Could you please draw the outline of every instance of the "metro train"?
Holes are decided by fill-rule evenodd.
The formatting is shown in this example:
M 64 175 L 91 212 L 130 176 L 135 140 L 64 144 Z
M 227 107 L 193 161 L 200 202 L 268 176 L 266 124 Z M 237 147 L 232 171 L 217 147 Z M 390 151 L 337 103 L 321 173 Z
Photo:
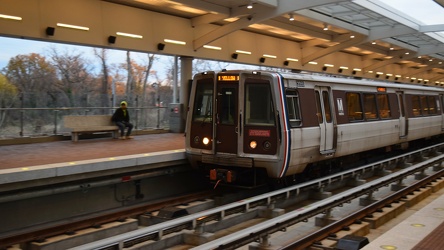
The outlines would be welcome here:
M 297 176 L 308 171 L 337 168 L 348 158 L 354 161 L 363 152 L 380 149 L 386 151 L 393 148 L 405 148 L 413 141 L 440 136 L 444 130 L 444 115 L 442 107 L 444 100 L 444 89 L 437 87 L 350 78 L 299 73 L 280 73 L 264 71 L 224 70 L 220 72 L 205 72 L 196 74 L 193 79 L 190 96 L 186 126 L 186 154 L 193 167 L 203 170 L 211 181 L 235 184 L 243 182 L 254 185 L 265 180 L 281 180 L 286 177 Z

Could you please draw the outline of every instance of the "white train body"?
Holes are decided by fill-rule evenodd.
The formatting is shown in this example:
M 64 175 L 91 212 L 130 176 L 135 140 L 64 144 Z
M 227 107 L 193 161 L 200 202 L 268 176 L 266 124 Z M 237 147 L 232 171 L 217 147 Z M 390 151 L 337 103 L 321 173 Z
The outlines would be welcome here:
M 279 178 L 300 173 L 310 164 L 366 151 L 439 135 L 443 133 L 444 119 L 442 107 L 444 90 L 440 88 L 362 80 L 299 74 L 281 74 L 270 72 L 232 71 L 208 72 L 195 75 L 191 92 L 186 131 L 186 153 L 193 166 L 203 168 L 210 172 L 210 179 L 215 180 L 222 179 L 230 183 L 249 175 L 242 172 L 265 170 L 269 178 Z

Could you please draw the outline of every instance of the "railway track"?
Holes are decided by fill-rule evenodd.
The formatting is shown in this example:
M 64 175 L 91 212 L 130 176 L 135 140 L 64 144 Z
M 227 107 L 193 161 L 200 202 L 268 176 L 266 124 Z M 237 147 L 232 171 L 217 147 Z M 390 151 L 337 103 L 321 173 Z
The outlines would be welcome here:
M 137 249 L 149 246 L 153 249 L 162 249 L 179 245 L 184 249 L 242 249 L 249 244 L 257 244 L 263 246 L 279 244 L 282 249 L 303 249 L 309 247 L 327 249 L 319 243 L 344 227 L 345 228 L 375 211 L 379 211 L 389 204 L 439 178 L 444 174 L 441 167 L 441 163 L 444 157 L 441 153 L 444 149 L 443 143 L 433 146 L 343 172 L 290 187 L 252 197 L 252 193 L 237 194 L 240 200 L 223 205 L 227 202 L 213 193 L 203 192 L 158 202 L 150 205 L 136 205 L 130 208 L 109 212 L 81 220 L 62 223 L 12 235 L 1 240 L 1 247 L 5 249 L 20 242 L 20 248 L 13 249 L 28 249 L 31 243 L 36 250 L 60 238 L 56 234 L 62 234 L 64 239 L 76 239 L 74 243 L 59 242 L 63 247 L 75 249 L 122 249 L 126 248 Z M 139 227 L 112 237 L 105 238 L 99 236 L 86 238 L 79 232 L 89 227 L 99 231 L 103 224 L 126 220 L 138 220 Z M 175 212 L 172 205 L 190 203 L 200 199 L 205 205 L 189 206 L 185 209 L 177 207 L 176 211 L 188 210 L 176 219 L 167 218 L 159 220 L 159 213 L 154 212 L 166 207 L 173 208 L 170 212 Z M 347 215 L 335 215 L 335 220 L 319 226 L 314 221 L 312 226 L 308 226 L 306 222 L 332 216 L 349 204 L 355 203 L 358 198 L 365 200 L 380 200 L 365 206 L 358 205 L 342 213 Z M 293 242 L 280 242 L 278 235 L 288 234 L 297 227 L 298 235 Z M 390 189 L 390 184 L 400 190 L 379 193 L 384 189 Z M 235 200 L 234 193 L 226 195 Z M 301 235 L 301 225 L 306 228 Z
M 365 206 L 357 206 L 353 212 L 342 212 L 350 215 L 340 218 L 336 218 L 335 222 L 320 226 L 313 225 L 307 229 L 302 234 L 299 228 L 298 237 L 291 237 L 294 241 L 277 243 L 281 249 L 304 249 L 310 247 L 319 247 L 319 242 L 347 226 L 361 220 L 370 214 L 379 211 L 390 204 L 436 180 L 440 180 L 444 174 L 441 164 L 444 158 L 443 152 L 443 145 L 439 144 L 431 147 L 370 164 L 351 170 L 290 187 L 213 208 L 129 232 L 113 237 L 103 239 L 76 247 L 71 249 L 122 249 L 126 248 L 139 249 L 151 245 L 152 249 L 156 249 L 156 245 L 164 248 L 180 245 L 184 248 L 198 249 L 241 249 L 251 243 L 267 247 L 273 240 L 276 234 L 289 234 L 293 228 L 298 228 L 310 220 L 332 214 L 332 210 L 339 210 L 347 204 L 351 203 L 360 198 L 368 201 L 378 199 L 378 202 L 371 202 Z M 381 190 L 385 190 L 380 197 L 375 197 Z

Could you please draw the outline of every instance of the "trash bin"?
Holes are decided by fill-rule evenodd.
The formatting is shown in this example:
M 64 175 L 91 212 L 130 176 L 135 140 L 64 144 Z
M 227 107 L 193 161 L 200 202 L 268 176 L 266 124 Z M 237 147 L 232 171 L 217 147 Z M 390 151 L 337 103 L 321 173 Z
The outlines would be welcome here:
M 172 103 L 170 104 L 169 105 L 169 111 L 170 115 L 169 118 L 169 122 L 170 132 L 177 133 L 183 133 L 184 131 L 185 123 L 185 119 L 183 109 L 183 104 L 179 103 Z

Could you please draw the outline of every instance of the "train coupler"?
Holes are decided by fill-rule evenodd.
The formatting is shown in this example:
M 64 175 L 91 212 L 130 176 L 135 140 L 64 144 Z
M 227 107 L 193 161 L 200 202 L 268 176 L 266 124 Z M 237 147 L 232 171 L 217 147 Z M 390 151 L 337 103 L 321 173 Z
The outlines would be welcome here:
M 227 183 L 231 183 L 235 181 L 236 180 L 236 176 L 234 171 L 223 169 L 211 169 L 210 172 L 210 180 L 213 181 L 223 181 Z

